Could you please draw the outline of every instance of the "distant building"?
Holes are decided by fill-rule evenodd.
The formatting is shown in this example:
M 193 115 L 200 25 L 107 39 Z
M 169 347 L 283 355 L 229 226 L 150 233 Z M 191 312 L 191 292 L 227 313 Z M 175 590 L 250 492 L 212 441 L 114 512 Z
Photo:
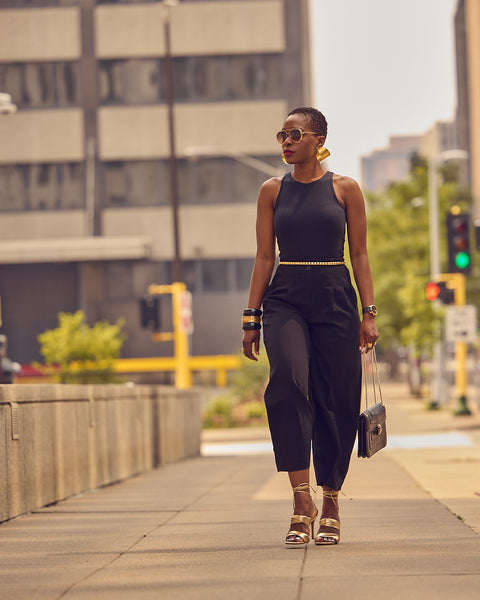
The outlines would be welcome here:
M 421 140 L 421 135 L 414 135 L 406 136 L 396 135 L 389 137 L 389 143 L 386 148 L 375 150 L 365 156 L 361 157 L 361 168 L 360 179 L 362 188 L 367 191 L 375 192 L 379 192 L 385 189 L 393 182 L 401 180 L 405 178 L 409 171 L 410 165 L 410 158 L 413 153 L 419 151 Z
M 432 126 L 421 138 L 419 153 L 424 157 L 428 159 L 437 157 L 443 152 L 454 149 L 458 149 L 459 145 L 458 138 L 458 130 L 456 121 L 437 121 Z
M 56 325 L 57 312 L 84 309 L 90 322 L 126 318 L 124 356 L 147 356 L 171 354 L 169 343 L 153 344 L 147 331 L 140 329 L 138 303 L 150 283 L 172 283 L 173 244 L 165 70 L 164 7 L 161 2 L 130 0 L 2 0 L 0 12 L 0 92 L 10 92 L 19 111 L 12 117 L 0 117 L 0 291 L 3 313 L 3 332 L 8 336 L 10 357 L 25 363 L 39 358 L 37 334 Z M 180 250 L 183 261 L 183 279 L 193 293 L 195 330 L 192 339 L 193 354 L 231 353 L 240 350 L 240 313 L 245 304 L 255 249 L 254 228 L 258 187 L 270 175 L 235 158 L 242 155 L 252 156 L 274 171 L 281 168 L 280 148 L 274 136 L 289 109 L 311 103 L 309 0 L 181 0 L 170 12 L 179 207 Z
M 426 133 L 417 135 L 403 136 L 389 136 L 389 144 L 386 148 L 372 151 L 369 155 L 361 157 L 361 185 L 365 191 L 380 192 L 386 189 L 392 182 L 404 180 L 410 171 L 410 159 L 413 153 L 417 153 L 428 160 L 438 156 L 444 151 L 458 148 L 458 133 L 456 121 L 436 121 Z
M 458 147 L 469 152 L 469 160 L 467 161 L 468 175 L 474 203 L 473 211 L 475 217 L 480 217 L 480 3 L 476 0 L 458 0 L 455 16 L 455 31 L 457 86 L 458 101 L 457 110 L 458 138 Z

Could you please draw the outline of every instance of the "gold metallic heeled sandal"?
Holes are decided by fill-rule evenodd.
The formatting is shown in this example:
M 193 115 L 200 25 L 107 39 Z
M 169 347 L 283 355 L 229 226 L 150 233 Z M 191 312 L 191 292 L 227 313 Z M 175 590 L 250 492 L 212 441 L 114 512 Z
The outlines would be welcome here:
M 304 532 L 294 529 L 294 526 L 301 523 L 307 526 L 311 531 L 311 535 L 313 539 L 315 522 L 318 514 L 318 510 L 315 506 L 315 513 L 312 517 L 305 515 L 293 515 L 291 520 L 290 529 L 287 534 L 285 541 L 285 544 L 290 547 L 300 547 L 309 543 L 310 539 L 310 535 Z M 310 494 L 310 489 L 314 489 L 307 483 L 303 483 L 293 488 L 294 493 L 298 492 Z M 295 501 L 294 503 L 294 510 L 295 508 Z
M 339 520 L 331 518 L 320 518 L 320 528 L 315 538 L 315 545 L 334 545 L 339 543 L 340 539 L 340 524 Z M 332 500 L 337 503 L 338 508 L 338 490 L 323 490 L 323 496 Z M 325 527 L 328 527 L 337 531 L 338 533 L 322 531 L 320 530 Z

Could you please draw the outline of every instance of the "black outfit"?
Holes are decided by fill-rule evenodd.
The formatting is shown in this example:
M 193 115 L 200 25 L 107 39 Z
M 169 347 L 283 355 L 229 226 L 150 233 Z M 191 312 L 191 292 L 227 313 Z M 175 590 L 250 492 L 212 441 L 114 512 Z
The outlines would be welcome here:
M 265 394 L 265 399 L 276 462 L 279 471 L 293 471 L 309 468 L 311 451 L 313 446 L 313 461 L 318 486 L 325 484 L 334 489 L 340 489 L 346 475 L 356 434 L 361 392 L 361 358 L 359 350 L 359 318 L 356 295 L 346 265 L 284 265 L 280 264 L 265 295 L 263 303 L 264 340 L 270 364 L 270 378 Z M 275 206 L 274 227 L 280 251 L 280 262 L 343 261 L 346 215 L 334 192 L 332 172 L 327 172 L 321 179 L 307 184 L 296 182 L 289 173 L 283 178 Z

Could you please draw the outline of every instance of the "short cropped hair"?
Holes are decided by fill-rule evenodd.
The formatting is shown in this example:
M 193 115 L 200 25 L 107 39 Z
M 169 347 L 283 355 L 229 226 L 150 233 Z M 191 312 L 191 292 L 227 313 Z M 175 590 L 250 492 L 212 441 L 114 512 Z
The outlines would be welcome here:
M 298 107 L 289 112 L 288 116 L 296 114 L 300 114 L 304 116 L 310 123 L 313 131 L 318 133 L 326 138 L 327 137 L 328 125 L 325 117 L 322 112 L 312 107 Z

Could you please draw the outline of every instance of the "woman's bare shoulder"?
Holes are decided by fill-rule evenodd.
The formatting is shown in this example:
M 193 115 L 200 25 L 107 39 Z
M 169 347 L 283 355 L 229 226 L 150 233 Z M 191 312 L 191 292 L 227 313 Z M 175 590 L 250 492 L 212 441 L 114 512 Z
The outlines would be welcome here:
M 282 181 L 282 177 L 274 177 L 267 180 L 261 185 L 259 197 L 259 202 L 271 202 L 274 204 L 279 193 Z
M 350 177 L 342 175 L 337 174 L 333 174 L 333 181 L 336 187 L 343 192 L 348 194 L 353 192 L 360 191 L 360 187 L 356 180 Z

